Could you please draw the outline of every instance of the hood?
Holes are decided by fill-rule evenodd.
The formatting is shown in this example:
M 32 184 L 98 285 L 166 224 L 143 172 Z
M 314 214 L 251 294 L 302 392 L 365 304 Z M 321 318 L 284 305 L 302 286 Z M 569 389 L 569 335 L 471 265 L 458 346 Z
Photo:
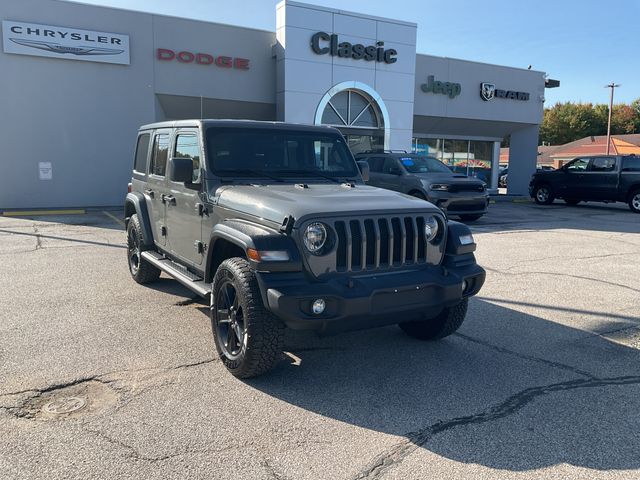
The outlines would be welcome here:
M 281 224 L 285 216 L 292 215 L 297 221 L 305 217 L 317 217 L 361 215 L 369 212 L 382 214 L 400 211 L 412 213 L 417 212 L 438 212 L 439 209 L 426 201 L 396 192 L 360 184 L 356 184 L 353 188 L 337 184 L 307 184 L 308 188 L 302 188 L 292 184 L 269 184 L 265 185 L 229 185 L 218 189 L 218 205 L 230 209 L 242 212 Z

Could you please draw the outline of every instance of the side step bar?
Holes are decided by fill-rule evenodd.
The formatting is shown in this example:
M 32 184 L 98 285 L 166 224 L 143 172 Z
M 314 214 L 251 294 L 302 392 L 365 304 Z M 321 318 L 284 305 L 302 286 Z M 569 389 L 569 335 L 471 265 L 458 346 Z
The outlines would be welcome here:
M 163 256 L 157 252 L 151 251 L 145 251 L 141 253 L 141 257 L 148 262 L 158 268 L 172 277 L 183 285 L 202 297 L 208 297 L 211 292 L 210 285 L 206 284 L 202 279 L 182 266 Z

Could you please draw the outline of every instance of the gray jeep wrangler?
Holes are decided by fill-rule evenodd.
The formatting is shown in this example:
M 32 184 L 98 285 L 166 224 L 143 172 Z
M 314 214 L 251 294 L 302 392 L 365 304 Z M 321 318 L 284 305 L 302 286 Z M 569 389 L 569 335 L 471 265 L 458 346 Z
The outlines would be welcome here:
M 243 379 L 269 371 L 282 356 L 285 328 L 315 330 L 322 334 L 396 324 L 409 335 L 422 340 L 440 339 L 458 330 L 466 315 L 468 298 L 481 290 L 486 272 L 475 263 L 475 243 L 468 226 L 447 220 L 439 209 L 422 199 L 365 185 L 369 165 L 361 163 L 362 175 L 340 132 L 334 128 L 265 122 L 200 120 L 154 123 L 140 128 L 131 183 L 125 204 L 129 269 L 134 280 L 142 284 L 156 280 L 164 272 L 209 301 L 214 344 L 224 364 L 232 374 Z

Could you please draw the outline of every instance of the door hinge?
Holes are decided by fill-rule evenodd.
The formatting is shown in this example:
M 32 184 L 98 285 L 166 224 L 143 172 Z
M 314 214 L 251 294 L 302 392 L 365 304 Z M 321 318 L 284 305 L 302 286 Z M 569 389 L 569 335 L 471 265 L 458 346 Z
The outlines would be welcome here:
M 194 247 L 197 252 L 197 253 L 202 254 L 204 253 L 206 249 L 206 245 L 202 242 L 201 241 L 197 241 L 195 242 L 194 243 Z
M 161 234 L 162 236 L 166 236 L 167 234 L 167 230 L 166 226 L 162 225 L 164 226 L 161 226 Z

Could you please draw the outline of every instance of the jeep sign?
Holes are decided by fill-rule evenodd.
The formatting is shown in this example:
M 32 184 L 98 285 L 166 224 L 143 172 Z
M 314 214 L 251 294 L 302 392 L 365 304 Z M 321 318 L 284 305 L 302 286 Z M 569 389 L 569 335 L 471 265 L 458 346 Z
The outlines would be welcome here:
M 421 90 L 426 93 L 436 93 L 448 95 L 452 99 L 459 95 L 461 92 L 461 83 L 447 82 L 435 81 L 433 75 L 427 76 L 427 83 L 421 85 Z
M 102 32 L 55 26 L 2 20 L 3 48 L 5 53 L 67 59 L 73 60 L 130 65 L 129 49 L 129 35 Z

